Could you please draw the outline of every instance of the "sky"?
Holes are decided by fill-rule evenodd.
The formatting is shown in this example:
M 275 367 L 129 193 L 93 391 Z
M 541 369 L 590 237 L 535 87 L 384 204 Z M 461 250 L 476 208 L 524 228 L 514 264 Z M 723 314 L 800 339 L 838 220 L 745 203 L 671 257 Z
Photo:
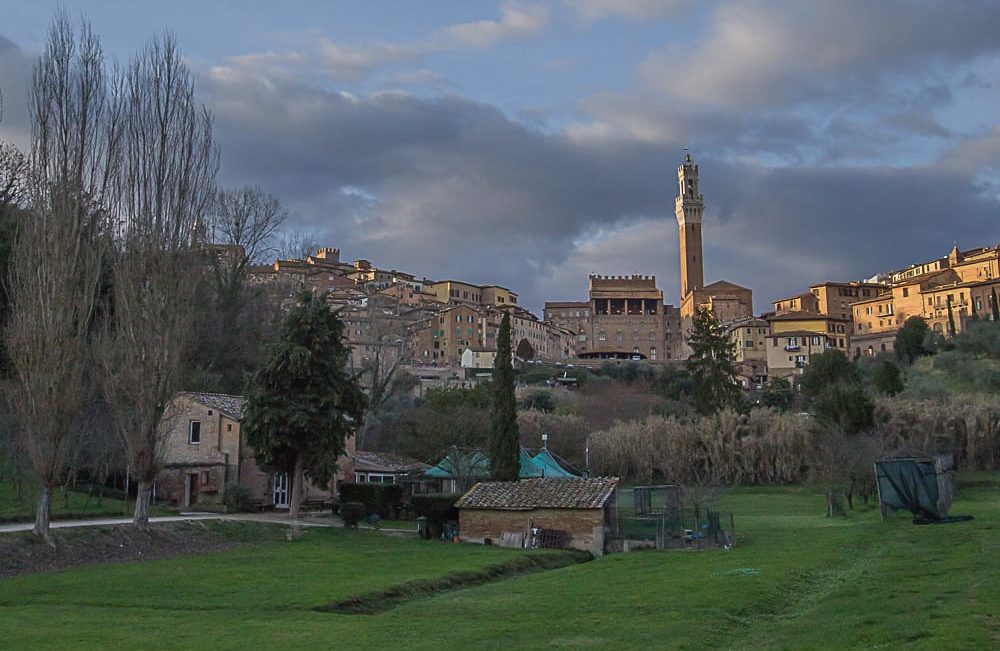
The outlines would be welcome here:
M 709 1 L 700 0 L 403 1 L 78 1 L 62 0 L 72 17 L 85 16 L 100 35 L 109 61 L 125 62 L 150 36 L 168 30 L 176 36 L 196 78 L 199 99 L 212 111 L 221 152 L 220 186 L 258 185 L 281 200 L 290 215 L 286 227 L 342 250 L 342 256 L 429 277 L 508 286 L 521 294 L 521 303 L 539 313 L 545 300 L 586 300 L 588 274 L 652 274 L 669 303 L 679 303 L 679 263 L 674 205 L 677 166 L 687 147 L 700 166 L 706 282 L 724 279 L 753 288 L 756 310 L 824 280 L 854 280 L 945 255 L 955 243 L 964 248 L 1000 243 L 1000 2 L 967 0 Z M 5 98 L 0 137 L 26 146 L 31 131 L 26 116 L 29 80 L 57 2 L 0 0 L 0 90 Z

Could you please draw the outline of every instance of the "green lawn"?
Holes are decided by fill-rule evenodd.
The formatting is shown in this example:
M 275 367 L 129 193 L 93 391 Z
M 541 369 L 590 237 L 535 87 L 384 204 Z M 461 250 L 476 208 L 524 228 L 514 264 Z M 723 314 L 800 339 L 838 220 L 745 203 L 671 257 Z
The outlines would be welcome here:
M 1000 640 L 1000 527 L 1000 475 L 977 476 L 974 485 L 961 486 L 952 513 L 976 515 L 975 522 L 916 527 L 902 514 L 882 524 L 874 508 L 831 521 L 823 517 L 824 498 L 808 489 L 742 489 L 727 496 L 724 507 L 735 511 L 739 547 L 727 552 L 638 552 L 414 601 L 381 615 L 338 615 L 313 612 L 313 606 L 407 581 L 483 567 L 520 552 L 385 536 L 371 531 L 311 530 L 296 542 L 272 542 L 218 554 L 83 569 L 0 581 L 0 646 L 12 648 L 100 648 L 229 649 L 264 648 L 549 649 L 553 648 L 918 649 L 995 648 Z
M 103 517 L 130 516 L 133 510 L 133 503 L 106 497 L 99 500 L 96 494 L 92 496 L 82 492 L 71 490 L 62 490 L 57 488 L 52 495 L 52 520 Z M 10 481 L 0 481 L 0 522 L 25 522 L 34 520 L 35 502 L 37 498 L 36 488 L 33 482 L 27 481 L 19 496 Z M 155 516 L 171 512 L 155 506 L 152 511 Z

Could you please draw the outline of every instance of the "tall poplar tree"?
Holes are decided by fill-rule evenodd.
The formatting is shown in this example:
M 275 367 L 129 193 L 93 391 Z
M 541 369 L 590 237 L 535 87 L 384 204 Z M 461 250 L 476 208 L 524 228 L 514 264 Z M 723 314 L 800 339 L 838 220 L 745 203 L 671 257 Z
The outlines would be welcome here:
M 350 352 L 345 342 L 343 323 L 323 297 L 304 291 L 299 300 L 282 321 L 278 338 L 265 365 L 250 380 L 246 393 L 247 401 L 243 428 L 258 464 L 268 472 L 292 472 L 290 515 L 297 518 L 301 506 L 306 476 L 316 486 L 327 486 L 335 473 L 337 460 L 344 452 L 345 440 L 361 422 L 367 402 L 364 392 L 347 368 Z
M 490 456 L 492 465 L 492 479 L 500 481 L 516 481 L 519 475 L 520 459 L 519 436 L 517 421 L 514 373 L 512 363 L 511 334 L 510 314 L 505 312 L 499 331 L 493 378 L 493 398 L 491 416 Z

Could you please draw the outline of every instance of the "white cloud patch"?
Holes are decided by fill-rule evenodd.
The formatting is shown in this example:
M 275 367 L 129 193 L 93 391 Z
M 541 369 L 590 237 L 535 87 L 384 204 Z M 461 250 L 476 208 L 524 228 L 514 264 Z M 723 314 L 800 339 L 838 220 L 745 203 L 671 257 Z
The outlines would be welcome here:
M 655 18 L 675 13 L 692 5 L 692 0 L 564 0 L 564 3 L 588 21 L 596 21 L 611 17 L 617 17 L 631 19 L 642 19 Z
M 404 44 L 380 43 L 354 46 L 336 42 L 323 36 L 320 41 L 320 49 L 323 60 L 328 68 L 335 76 L 346 79 L 358 79 L 380 67 L 396 63 L 415 62 L 435 53 L 464 49 L 485 49 L 506 41 L 535 37 L 543 33 L 549 19 L 549 10 L 543 6 L 506 4 L 501 7 L 500 20 L 483 20 L 446 26 L 437 30 L 422 40 Z

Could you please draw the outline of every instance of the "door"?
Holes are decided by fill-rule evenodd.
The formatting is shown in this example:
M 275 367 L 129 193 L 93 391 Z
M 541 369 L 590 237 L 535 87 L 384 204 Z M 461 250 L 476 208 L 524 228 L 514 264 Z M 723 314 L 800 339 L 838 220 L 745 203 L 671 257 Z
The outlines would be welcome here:
M 273 492 L 273 503 L 275 508 L 289 508 L 289 478 L 288 473 L 278 473 L 274 475 L 273 483 L 274 487 Z
M 190 473 L 185 475 L 184 488 L 184 506 L 188 508 L 192 507 L 197 503 L 198 489 L 198 473 Z

